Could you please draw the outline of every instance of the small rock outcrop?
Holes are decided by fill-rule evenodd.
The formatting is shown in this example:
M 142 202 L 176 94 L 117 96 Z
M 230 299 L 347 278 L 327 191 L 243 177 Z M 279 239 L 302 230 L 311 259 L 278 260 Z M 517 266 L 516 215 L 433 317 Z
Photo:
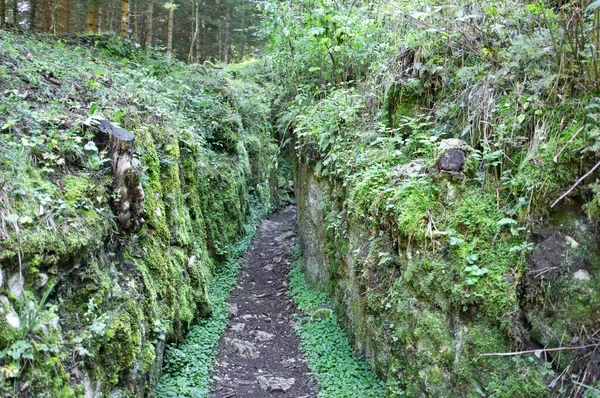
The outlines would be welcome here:
M 8 282 L 9 288 L 10 293 L 17 299 L 18 299 L 22 296 L 23 292 L 24 285 L 24 281 L 23 277 L 21 273 L 15 273 L 9 280 Z

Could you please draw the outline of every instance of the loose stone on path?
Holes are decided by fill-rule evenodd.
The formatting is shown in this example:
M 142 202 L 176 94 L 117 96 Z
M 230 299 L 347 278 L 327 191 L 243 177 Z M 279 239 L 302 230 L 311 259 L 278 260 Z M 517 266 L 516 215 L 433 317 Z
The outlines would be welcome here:
M 276 391 L 287 392 L 293 386 L 295 382 L 294 378 L 287 379 L 279 377 L 270 377 L 268 378 L 260 375 L 257 379 L 261 388 L 265 391 L 270 392 L 278 392 Z

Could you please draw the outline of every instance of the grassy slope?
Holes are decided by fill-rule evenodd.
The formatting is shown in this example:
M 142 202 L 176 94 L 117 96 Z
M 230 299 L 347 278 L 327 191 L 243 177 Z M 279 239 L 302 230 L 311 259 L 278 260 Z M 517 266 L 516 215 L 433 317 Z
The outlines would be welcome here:
M 18 36 L 0 30 L 0 198 L 0 267 L 4 282 L 0 284 L 0 395 L 12 395 L 17 390 L 35 396 L 76 396 L 82 393 L 85 380 L 104 394 L 114 390 L 132 396 L 154 389 L 165 341 L 179 341 L 195 317 L 211 312 L 207 289 L 209 276 L 228 256 L 228 246 L 243 233 L 250 194 L 258 198 L 264 207 L 269 204 L 273 147 L 269 135 L 267 94 L 258 85 L 228 79 L 226 75 L 187 66 L 166 58 L 147 60 L 145 53 L 107 37 L 58 40 Z M 111 209 L 111 175 L 102 153 L 98 153 L 81 123 L 94 111 L 136 134 L 137 154 L 144 170 L 142 182 L 145 193 L 146 225 L 138 234 L 126 235 L 118 232 Z M 18 297 L 10 292 L 6 281 L 23 272 L 25 294 Z M 22 327 L 15 329 L 7 324 L 6 313 L 20 317 Z M 46 302 L 40 299 L 53 286 Z

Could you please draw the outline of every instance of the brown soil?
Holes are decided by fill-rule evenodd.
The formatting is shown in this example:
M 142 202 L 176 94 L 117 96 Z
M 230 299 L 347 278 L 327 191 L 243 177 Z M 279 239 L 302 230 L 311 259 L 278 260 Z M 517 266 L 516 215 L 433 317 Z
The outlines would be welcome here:
M 295 207 L 289 206 L 263 222 L 245 259 L 238 284 L 232 293 L 229 301 L 230 315 L 227 329 L 219 345 L 219 353 L 215 361 L 212 398 L 291 396 L 292 397 L 316 397 L 318 389 L 299 348 L 299 340 L 295 333 L 295 323 L 294 316 L 299 313 L 295 304 L 286 294 L 288 287 L 288 275 L 292 258 L 290 251 L 296 241 Z M 286 392 L 272 382 L 277 381 L 290 385 L 293 378 L 293 383 Z M 278 380 L 272 378 L 283 378 Z

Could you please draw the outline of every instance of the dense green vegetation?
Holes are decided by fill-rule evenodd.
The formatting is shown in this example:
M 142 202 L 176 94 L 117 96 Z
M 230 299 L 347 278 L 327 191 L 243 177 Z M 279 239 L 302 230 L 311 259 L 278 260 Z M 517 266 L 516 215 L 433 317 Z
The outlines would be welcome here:
M 275 170 L 275 147 L 270 138 L 268 92 L 251 81 L 231 80 L 227 71 L 217 74 L 200 67 L 188 67 L 170 58 L 151 59 L 131 45 L 104 36 L 89 40 L 59 40 L 21 36 L 0 30 L 0 93 L 0 165 L 1 171 L 0 284 L 0 394 L 63 397 L 92 393 L 135 395 L 154 390 L 165 343 L 180 341 L 196 317 L 212 312 L 207 286 L 212 274 L 228 263 L 230 244 L 243 234 L 251 196 L 265 208 L 272 203 L 270 180 Z M 111 206 L 120 199 L 113 196 L 110 163 L 85 121 L 92 115 L 101 116 L 136 134 L 136 155 L 142 171 L 141 181 L 145 194 L 145 224 L 138 233 L 119 230 Z M 241 65 L 231 72 L 241 76 L 253 65 Z
M 600 263 L 596 226 L 600 208 L 600 185 L 597 172 L 600 129 L 600 1 L 517 2 L 361 1 L 356 0 L 240 1 L 170 3 L 157 22 L 157 44 L 167 39 L 167 9 L 178 12 L 192 30 L 175 28 L 175 53 L 191 62 L 210 58 L 229 62 L 266 41 L 263 59 L 222 68 L 211 64 L 186 66 L 169 56 L 105 35 L 53 39 L 0 31 L 0 396 L 79 396 L 86 392 L 131 396 L 155 390 L 165 345 L 176 346 L 194 323 L 187 341 L 166 356 L 166 374 L 157 392 L 164 396 L 205 394 L 211 369 L 210 358 L 224 325 L 224 301 L 239 266 L 240 247 L 230 246 L 245 233 L 251 197 L 264 211 L 277 202 L 277 186 L 287 185 L 292 157 L 301 229 L 306 276 L 333 299 L 312 291 L 295 265 L 290 292 L 306 316 L 298 322 L 305 352 L 325 396 L 351 396 L 350 388 L 383 390 L 386 396 L 543 396 L 595 396 L 599 395 Z M 117 226 L 110 162 L 89 125 L 91 117 L 101 116 L 134 133 L 145 201 L 145 226 L 138 232 L 125 232 Z M 61 34 L 64 2 L 50 2 L 48 31 Z M 386 384 L 379 385 L 363 363 L 348 355 L 351 350 L 337 323 Z M 450 149 L 467 159 L 460 169 L 448 172 L 438 165 Z M 84 2 L 75 14 L 80 32 L 93 2 Z M 21 28 L 43 26 L 40 13 L 29 26 L 24 16 L 32 10 L 22 6 Z M 142 30 L 130 33 L 126 25 L 120 36 L 141 42 Z M 211 46 L 194 48 L 201 27 Z M 257 6 L 262 14 L 261 26 L 251 28 Z M 113 1 L 109 21 L 118 20 L 118 2 Z M 282 154 L 272 137 L 272 122 L 277 128 Z M 180 377 L 182 369 L 192 374 L 193 386 Z M 143 20 L 138 1 L 132 22 Z
M 297 319 L 298 325 L 297 332 L 301 340 L 302 349 L 309 364 L 310 369 L 316 377 L 320 388 L 319 397 L 352 397 L 363 398 L 371 397 L 375 398 L 383 396 L 384 391 L 383 384 L 372 371 L 366 361 L 355 356 L 347 336 L 340 327 L 331 306 L 331 302 L 327 294 L 315 290 L 306 280 L 301 268 L 301 261 L 296 261 L 292 266 L 290 274 L 290 289 L 288 293 L 295 301 L 303 315 Z

